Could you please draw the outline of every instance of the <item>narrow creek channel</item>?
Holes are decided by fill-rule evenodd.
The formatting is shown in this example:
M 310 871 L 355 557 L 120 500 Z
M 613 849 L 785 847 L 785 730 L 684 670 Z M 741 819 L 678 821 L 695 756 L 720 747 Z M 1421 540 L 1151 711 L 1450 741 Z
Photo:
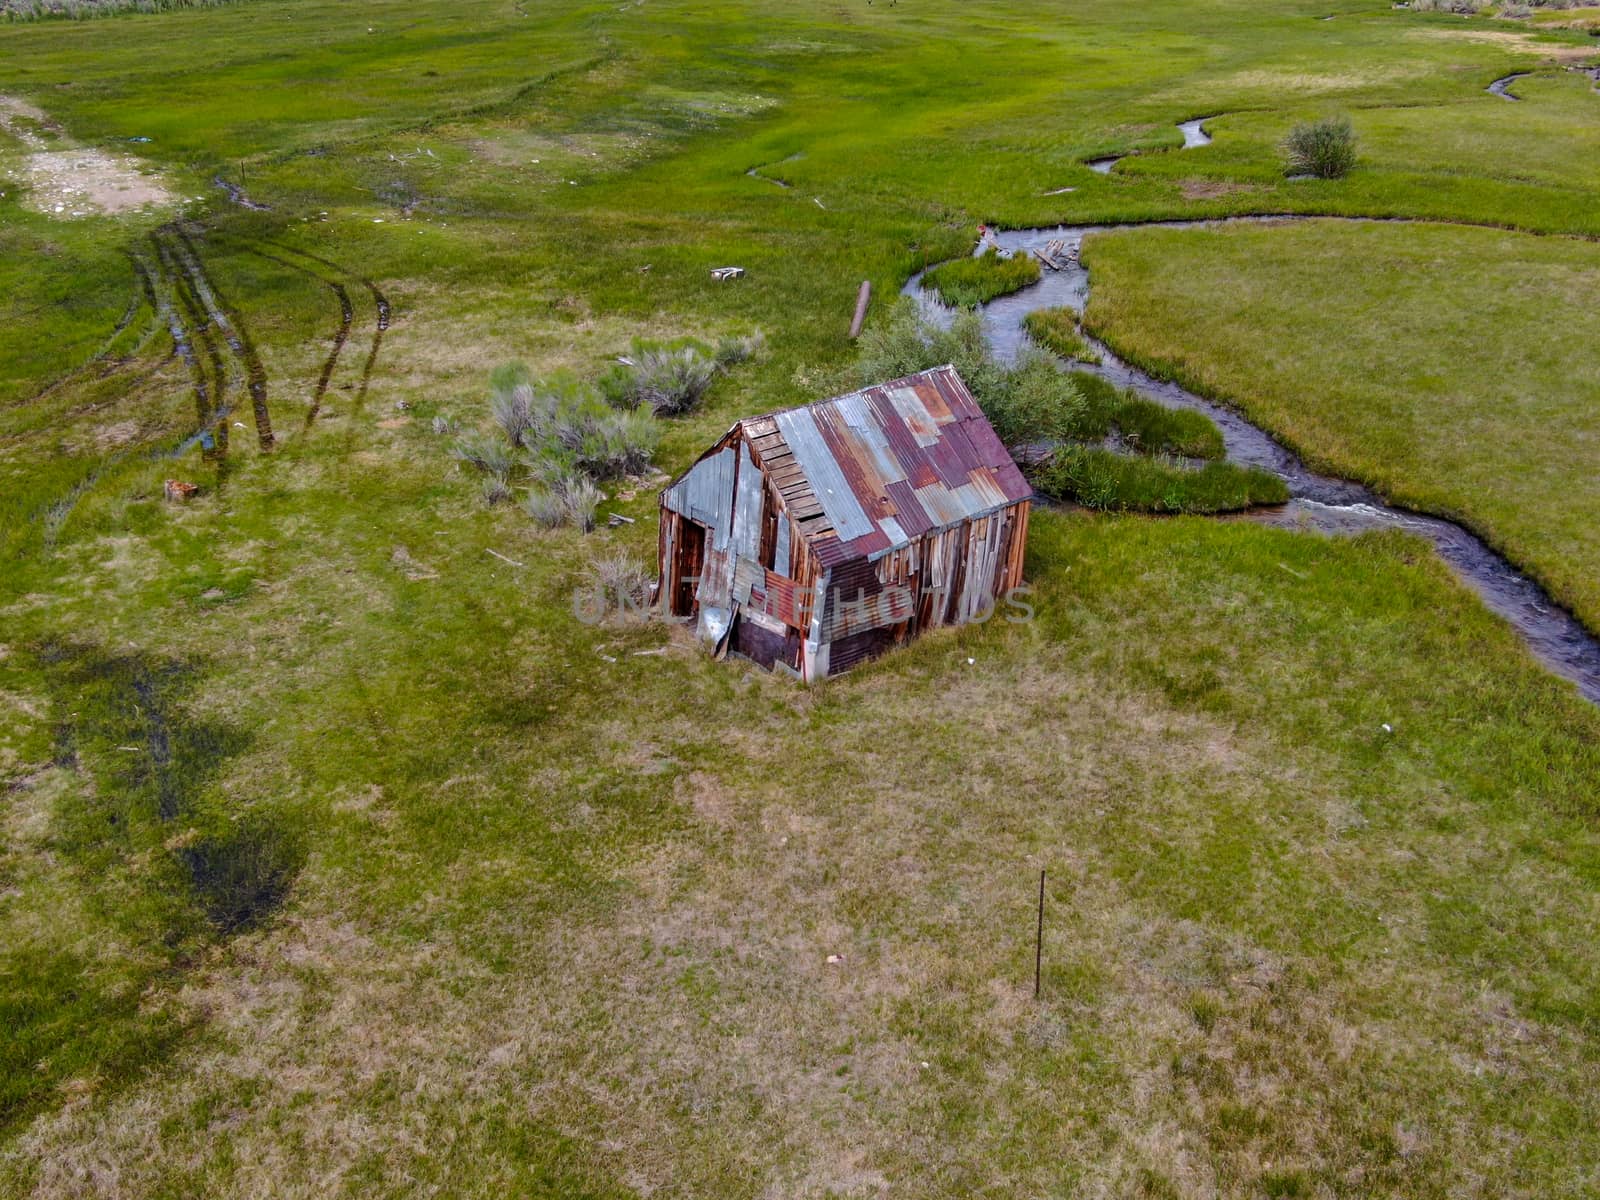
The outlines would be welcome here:
M 1543 590 L 1473 533 L 1454 522 L 1395 508 L 1366 485 L 1313 472 L 1299 457 L 1233 409 L 1208 400 L 1123 362 L 1105 344 L 1085 336 L 1102 359 L 1098 366 L 1071 364 L 1170 407 L 1196 410 L 1209 416 L 1222 430 L 1228 461 L 1268 469 L 1286 480 L 1292 497 L 1287 505 L 1255 510 L 1238 517 L 1269 525 L 1336 535 L 1398 527 L 1428 539 L 1443 559 L 1496 613 L 1512 625 L 1536 656 L 1554 672 L 1574 682 L 1586 698 L 1600 705 L 1600 641 Z M 1021 322 L 1031 311 L 1065 305 L 1082 314 L 1089 295 L 1089 274 L 1078 256 L 1085 237 L 1117 226 L 1060 226 L 993 233 L 989 240 L 1005 251 L 1029 253 L 1055 241 L 1065 250 L 1056 256 L 1064 269 L 1045 272 L 1037 284 L 995 300 L 980 309 L 988 341 L 999 360 L 1011 362 L 1026 339 Z M 920 288 L 920 272 L 903 287 L 935 320 L 946 323 L 956 315 Z M 1296 219 L 1277 217 L 1241 217 L 1218 220 L 1160 222 L 1164 228 L 1214 227 L 1233 222 Z

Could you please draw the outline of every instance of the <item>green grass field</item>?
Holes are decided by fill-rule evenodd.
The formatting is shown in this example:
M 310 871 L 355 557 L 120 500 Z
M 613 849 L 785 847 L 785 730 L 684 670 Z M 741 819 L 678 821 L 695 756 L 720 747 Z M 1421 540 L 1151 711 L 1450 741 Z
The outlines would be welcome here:
M 0 1077 L 0 1194 L 23 1196 L 1584 1196 L 1600 1166 L 1593 1098 L 1600 1083 L 1600 713 L 1543 667 L 1418 541 L 1396 533 L 1341 541 L 1235 521 L 1036 511 L 1028 561 L 1033 621 L 967 627 L 810 690 L 704 654 L 662 625 L 586 624 L 575 610 L 592 560 L 617 551 L 654 564 L 654 486 L 612 483 L 603 508 L 637 522 L 588 534 L 537 528 L 515 504 L 489 508 L 434 421 L 485 428 L 490 370 L 512 360 L 596 378 L 637 339 L 766 334 L 765 352 L 717 379 L 698 412 L 664 422 L 657 465 L 675 473 L 739 416 L 808 400 L 851 374 L 847 324 L 861 279 L 888 297 L 916 270 L 970 252 L 977 225 L 1128 221 L 1259 212 L 1411 217 L 1519 230 L 1346 224 L 1120 233 L 1090 241 L 1096 330 L 1252 413 L 1316 459 L 1477 525 L 1598 628 L 1590 428 L 1598 96 L 1567 65 L 1596 55 L 1583 32 L 1395 11 L 1385 3 L 775 3 L 243 0 L 235 5 L 0 25 Z M 161 186 L 175 202 L 105 217 L 42 203 L 56 149 Z M 1296 120 L 1349 112 L 1362 158 L 1342 182 L 1286 182 L 1277 143 Z M 1032 998 L 1038 871 L 1048 873 L 1042 998 Z M 197 445 L 196 375 L 232 412 Z M 1184 152 L 1175 123 L 1202 115 L 1216 143 Z M 1532 70 L 1513 105 L 1482 90 L 1510 70 Z M 201 485 L 184 505 L 162 499 L 167 478 Z M 1083 163 L 1131 151 L 1107 176 Z

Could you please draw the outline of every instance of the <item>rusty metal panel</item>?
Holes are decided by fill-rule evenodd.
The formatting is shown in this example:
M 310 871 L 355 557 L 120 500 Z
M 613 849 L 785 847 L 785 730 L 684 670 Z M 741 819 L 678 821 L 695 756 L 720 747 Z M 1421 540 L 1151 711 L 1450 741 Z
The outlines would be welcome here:
M 893 408 L 919 447 L 926 447 L 938 441 L 939 433 L 936 420 L 928 410 L 922 399 L 912 387 L 888 384 L 881 387 L 880 392 Z
M 813 492 L 840 538 L 848 541 L 872 531 L 872 524 L 851 490 L 827 445 L 810 409 L 798 409 L 774 415 L 786 442 L 805 473 Z

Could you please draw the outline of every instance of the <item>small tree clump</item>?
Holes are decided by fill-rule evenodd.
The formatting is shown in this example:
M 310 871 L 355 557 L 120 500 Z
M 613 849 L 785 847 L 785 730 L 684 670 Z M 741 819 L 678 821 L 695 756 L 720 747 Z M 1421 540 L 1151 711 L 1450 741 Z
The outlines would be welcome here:
M 1317 121 L 1297 124 L 1285 139 L 1284 147 L 1287 158 L 1287 175 L 1307 175 L 1322 179 L 1338 179 L 1347 174 L 1356 161 L 1355 134 L 1347 117 L 1329 117 Z

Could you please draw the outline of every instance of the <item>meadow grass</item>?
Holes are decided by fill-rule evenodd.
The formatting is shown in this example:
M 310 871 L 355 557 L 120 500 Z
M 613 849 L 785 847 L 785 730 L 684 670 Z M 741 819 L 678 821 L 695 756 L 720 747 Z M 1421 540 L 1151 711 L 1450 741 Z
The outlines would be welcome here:
M 1067 360 L 1094 364 L 1099 361 L 1098 356 L 1084 339 L 1079 329 L 1077 313 L 1072 309 L 1063 307 L 1030 311 L 1024 319 L 1024 328 L 1033 340 L 1053 353 Z
M 981 256 L 956 259 L 931 268 L 923 276 L 923 287 L 936 293 L 944 303 L 953 307 L 973 308 L 1037 282 L 1042 272 L 1038 262 L 1029 256 L 1020 254 L 1003 257 L 992 247 Z
M 1424 216 L 1600 233 L 1585 81 L 1553 70 L 1523 82 L 1520 107 L 1481 94 L 1489 78 L 1585 47 L 1584 38 L 1382 10 L 1179 0 L 1050 14 L 1012 3 L 530 5 L 258 0 L 243 5 L 0 28 L 0 95 L 28 96 L 83 144 L 127 148 L 190 200 L 186 233 L 261 350 L 278 440 L 262 453 L 240 405 L 226 455 L 181 448 L 197 420 L 186 369 L 146 306 L 113 338 L 139 286 L 128 258 L 167 217 L 53 220 L 0 186 L 7 336 L 0 346 L 0 1002 L 10 1038 L 0 1063 L 0 1189 L 10 1194 L 901 1195 L 1581 1192 L 1600 1157 L 1594 1126 L 1598 718 L 1410 538 L 1330 540 L 1239 524 L 1039 511 L 1029 549 L 1035 620 L 945 633 L 815 690 L 710 658 L 664 626 L 580 620 L 600 562 L 654 561 L 654 488 L 610 483 L 594 532 L 540 528 L 515 504 L 483 505 L 478 470 L 451 458 L 453 431 L 483 424 L 487 369 L 503 361 L 597 377 L 635 342 L 768 334 L 768 350 L 660 428 L 659 464 L 678 471 L 739 417 L 813 399 L 850 374 L 849 309 L 863 277 L 889 295 L 915 270 L 967 252 L 975 226 L 1285 211 Z M 1497 312 L 1491 339 L 1574 328 L 1565 352 L 1582 366 L 1595 342 L 1552 279 L 1587 277 L 1583 244 L 1486 235 L 1474 262 L 1454 233 L 1426 245 L 1469 271 L 1542 264 L 1541 309 Z M 1282 133 L 1334 103 L 1353 112 L 1363 160 L 1345 181 L 1299 185 L 1277 178 Z M 1463 288 L 1388 343 L 1428 378 L 1434 337 L 1480 310 Z M 1253 315 L 1217 353 L 1232 369 L 1275 371 L 1292 349 L 1252 335 Z M 1050 873 L 1043 1001 L 1030 999 L 1036 869 Z M 1417 314 L 1404 271 L 1373 258 L 1377 310 Z M 1554 371 L 1534 371 L 1525 395 L 1563 429 L 1573 408 Z M 1095 260 L 1095 306 L 1156 285 Z M 1211 112 L 1215 146 L 1179 153 L 1175 122 Z M 313 419 L 311 400 L 342 326 L 336 282 L 354 321 Z M 361 372 L 381 311 L 367 280 L 393 309 L 368 391 Z M 1159 279 L 1178 314 L 1204 260 Z M 271 211 L 227 207 L 218 172 Z M 1109 432 L 1119 400 L 1079 386 Z M 185 505 L 161 499 L 171 477 L 202 485 Z M 7 140 L 0 166 L 14 181 L 27 148 Z M 1269 264 L 1237 262 L 1215 297 Z M 1138 150 L 1104 178 L 1085 160 Z
M 1196 514 L 1238 512 L 1257 506 L 1285 503 L 1289 498 L 1288 488 L 1279 477 L 1258 468 L 1248 468 L 1225 462 L 1209 462 L 1196 469 L 1171 459 L 1129 456 L 1094 447 L 1066 446 L 1057 448 L 1050 462 L 1032 472 L 1035 484 L 1042 493 L 1096 509 L 1147 513 Z

